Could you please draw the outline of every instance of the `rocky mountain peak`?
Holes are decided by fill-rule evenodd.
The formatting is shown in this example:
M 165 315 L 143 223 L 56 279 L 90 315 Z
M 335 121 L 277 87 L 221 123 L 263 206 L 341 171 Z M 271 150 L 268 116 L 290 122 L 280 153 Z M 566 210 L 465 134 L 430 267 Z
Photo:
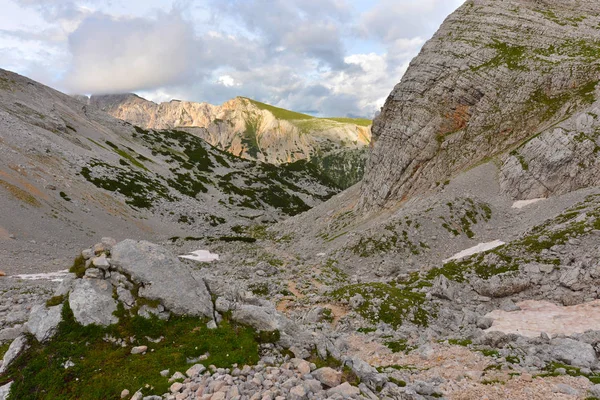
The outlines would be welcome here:
M 135 95 L 100 95 L 91 97 L 90 103 L 115 117 L 146 129 L 182 129 L 187 130 L 220 149 L 245 158 L 276 164 L 288 163 L 300 160 L 309 160 L 342 151 L 348 151 L 355 153 L 360 148 L 365 156 L 358 158 L 359 164 L 351 164 L 352 169 L 363 169 L 367 147 L 370 140 L 370 129 L 371 121 L 362 119 L 332 118 L 317 118 L 304 114 L 276 107 L 244 97 L 236 97 L 219 106 L 206 103 L 200 103 L 176 100 L 159 104 L 144 99 Z M 342 157 L 346 163 L 348 158 Z
M 600 79 L 600 61 L 596 50 L 600 39 L 600 5 L 595 2 L 469 0 L 451 15 L 413 61 L 402 80 L 394 89 L 373 126 L 374 149 L 362 187 L 360 205 L 367 209 L 401 201 L 415 194 L 434 188 L 457 174 L 485 161 L 496 160 L 501 166 L 501 178 L 504 191 L 519 200 L 566 192 L 598 182 L 598 139 L 595 128 L 598 124 L 596 85 Z

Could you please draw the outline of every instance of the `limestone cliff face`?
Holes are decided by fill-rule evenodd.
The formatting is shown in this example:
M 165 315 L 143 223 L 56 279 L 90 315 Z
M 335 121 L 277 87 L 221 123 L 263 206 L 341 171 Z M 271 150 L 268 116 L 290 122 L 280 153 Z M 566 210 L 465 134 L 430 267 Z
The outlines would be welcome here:
M 469 0 L 448 18 L 411 64 L 403 79 L 394 89 L 373 126 L 374 147 L 362 186 L 360 206 L 366 209 L 387 205 L 424 191 L 481 162 L 493 160 L 502 165 L 500 177 L 504 190 L 517 200 L 562 193 L 585 186 L 600 184 L 600 104 L 596 85 L 600 79 L 600 3 L 575 0 Z
M 339 121 L 331 119 L 322 119 L 269 106 L 246 98 L 238 97 L 218 106 L 205 103 L 197 103 L 174 100 L 166 103 L 157 104 L 132 94 L 119 95 L 91 96 L 89 103 L 118 118 L 147 129 L 185 129 L 202 138 L 214 146 L 238 156 L 276 164 L 293 162 L 344 149 L 352 149 L 365 148 L 370 141 L 370 125 L 361 120 Z

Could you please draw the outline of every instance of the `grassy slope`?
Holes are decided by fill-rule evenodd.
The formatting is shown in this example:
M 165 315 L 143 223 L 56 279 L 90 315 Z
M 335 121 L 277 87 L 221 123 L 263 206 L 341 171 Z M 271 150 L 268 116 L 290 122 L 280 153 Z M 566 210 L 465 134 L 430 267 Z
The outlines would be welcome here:
M 208 359 L 202 362 L 205 366 L 229 367 L 233 364 L 254 364 L 259 360 L 258 349 L 258 335 L 250 328 L 223 322 L 219 328 L 211 330 L 206 327 L 206 321 L 197 318 L 183 317 L 173 317 L 168 321 L 125 316 L 123 309 L 119 324 L 104 328 L 92 325 L 84 327 L 76 322 L 69 307 L 67 303 L 63 307 L 63 321 L 55 338 L 46 345 L 41 345 L 31 338 L 32 347 L 15 361 L 4 376 L 0 376 L 0 385 L 14 379 L 9 399 L 93 399 L 118 398 L 121 391 L 126 388 L 132 393 L 142 388 L 145 395 L 166 393 L 169 386 L 168 377 L 162 377 L 158 372 L 168 368 L 171 375 L 177 371 L 184 372 L 194 363 L 187 363 L 187 358 L 198 357 L 206 353 L 210 354 Z M 103 340 L 106 335 L 126 339 L 134 337 L 134 342 L 124 347 Z M 148 345 L 148 353 L 135 355 L 129 354 L 133 345 Z M 152 343 L 146 337 L 156 338 L 165 337 L 158 343 Z M 75 364 L 67 369 L 63 364 L 69 360 Z
M 288 110 L 263 103 L 248 98 L 244 98 L 260 109 L 270 111 L 277 119 L 291 121 L 313 120 L 315 122 L 320 120 L 325 121 L 332 121 L 344 124 L 352 124 L 366 127 L 372 125 L 372 120 L 361 118 L 344 118 L 340 117 L 322 118 L 317 118 L 309 115 Z

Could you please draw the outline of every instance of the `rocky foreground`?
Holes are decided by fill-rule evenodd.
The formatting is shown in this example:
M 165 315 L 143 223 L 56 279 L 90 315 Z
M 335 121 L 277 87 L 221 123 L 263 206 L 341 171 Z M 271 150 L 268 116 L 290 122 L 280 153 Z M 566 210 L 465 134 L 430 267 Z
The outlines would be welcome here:
M 460 330 L 465 336 L 460 339 L 449 339 L 458 333 L 452 326 L 443 301 L 438 304 L 439 316 L 429 318 L 429 328 L 419 328 L 415 321 L 393 329 L 387 324 L 379 324 L 372 329 L 348 329 L 352 321 L 361 321 L 360 310 L 371 298 L 358 294 L 337 303 L 341 309 L 353 308 L 358 314 L 330 316 L 336 302 L 325 305 L 317 298 L 304 312 L 290 311 L 254 294 L 245 286 L 214 278 L 215 266 L 183 262 L 165 248 L 148 242 L 105 240 L 84 251 L 52 293 L 50 283 L 38 282 L 28 286 L 38 287 L 39 292 L 17 295 L 19 287 L 27 287 L 27 281 L 11 280 L 12 290 L 3 294 L 3 313 L 7 316 L 8 302 L 16 303 L 3 323 L 2 338 L 15 337 L 5 354 L 0 369 L 2 399 L 25 398 L 34 391 L 41 393 L 31 398 L 78 397 L 78 390 L 95 390 L 99 375 L 110 379 L 105 393 L 132 399 L 432 399 L 502 399 L 509 392 L 512 398 L 569 399 L 597 397 L 600 393 L 600 365 L 597 352 L 600 347 L 600 331 L 589 330 L 580 334 L 558 333 L 525 336 L 493 330 L 494 319 L 468 310 L 470 301 L 485 304 L 496 300 L 462 296 L 465 308 Z M 123 369 L 118 378 L 110 370 L 94 372 L 95 378 L 84 375 L 81 368 L 100 348 L 104 354 L 118 353 L 121 358 L 114 367 Z M 36 380 L 37 371 L 27 369 L 40 357 L 52 360 L 46 368 L 64 379 L 78 378 L 59 388 Z M 453 301 L 457 283 L 443 278 L 427 289 L 426 295 Z M 513 290 L 513 295 L 503 294 L 502 310 L 517 316 L 521 308 L 512 301 L 517 290 L 513 280 L 496 284 L 497 290 Z M 166 355 L 185 347 L 180 360 L 167 361 Z M 129 374 L 126 363 L 134 363 L 136 375 L 147 373 L 142 381 Z M 236 343 L 227 349 L 227 343 L 246 334 L 249 341 Z M 190 335 L 187 348 L 179 340 L 180 336 Z M 207 348 L 205 342 L 216 340 L 216 347 Z M 173 326 L 185 327 L 174 336 Z M 388 298 L 380 297 L 379 304 L 384 306 Z M 148 371 L 140 371 L 142 365 L 151 366 Z

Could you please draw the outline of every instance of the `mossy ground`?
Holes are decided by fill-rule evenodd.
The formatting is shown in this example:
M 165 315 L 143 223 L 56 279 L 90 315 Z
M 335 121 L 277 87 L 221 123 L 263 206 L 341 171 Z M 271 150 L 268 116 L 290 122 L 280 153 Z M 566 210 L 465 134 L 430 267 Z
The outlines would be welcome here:
M 261 337 L 254 330 L 225 321 L 215 330 L 206 329 L 206 321 L 190 317 L 173 317 L 168 322 L 138 317 L 122 317 L 120 323 L 106 328 L 95 326 L 83 327 L 76 322 L 67 304 L 63 306 L 63 321 L 59 326 L 55 339 L 43 346 L 30 337 L 32 347 L 17 359 L 4 376 L 0 377 L 0 384 L 14 380 L 9 400 L 38 399 L 97 399 L 118 398 L 124 388 L 133 393 L 142 387 L 144 394 L 161 394 L 168 391 L 168 378 L 161 377 L 159 371 L 166 369 L 184 372 L 191 366 L 186 360 L 208 353 L 209 357 L 203 364 L 229 368 L 234 363 L 242 365 L 256 363 L 259 359 L 258 348 Z M 150 348 L 146 354 L 130 355 L 131 345 L 124 348 L 103 340 L 106 335 L 118 338 L 135 338 L 135 345 L 146 345 Z M 162 336 L 163 340 L 158 343 L 149 342 L 146 338 L 158 338 Z M 70 359 L 75 365 L 67 369 L 62 365 Z M 267 339 L 271 340 L 271 335 L 266 335 Z
M 428 326 L 430 319 L 436 317 L 436 312 L 431 304 L 426 302 L 425 293 L 416 293 L 404 288 L 400 288 L 384 283 L 368 283 L 346 286 L 334 291 L 331 295 L 334 299 L 340 300 L 344 299 L 348 300 L 359 293 L 365 300 L 356 310 L 362 317 L 374 324 L 379 322 L 383 322 L 388 324 L 395 328 L 401 326 L 406 320 L 418 326 Z

